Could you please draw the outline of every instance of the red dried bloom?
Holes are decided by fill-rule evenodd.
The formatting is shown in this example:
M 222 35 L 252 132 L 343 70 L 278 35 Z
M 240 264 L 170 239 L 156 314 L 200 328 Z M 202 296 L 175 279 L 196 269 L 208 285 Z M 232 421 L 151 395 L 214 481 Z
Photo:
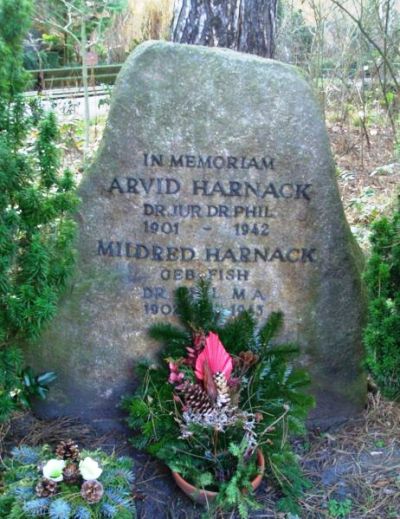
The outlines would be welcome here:
M 200 380 L 204 379 L 208 370 L 212 376 L 217 373 L 222 373 L 227 381 L 229 381 L 233 368 L 232 357 L 227 353 L 217 334 L 211 332 L 207 337 L 205 347 L 196 360 L 195 371 L 196 377 Z

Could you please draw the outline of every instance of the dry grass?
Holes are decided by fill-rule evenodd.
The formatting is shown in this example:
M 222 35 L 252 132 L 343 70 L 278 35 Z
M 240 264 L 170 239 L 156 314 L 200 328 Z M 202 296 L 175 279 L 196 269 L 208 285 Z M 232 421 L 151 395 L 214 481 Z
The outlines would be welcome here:
M 304 472 L 311 481 L 313 486 L 304 496 L 301 502 L 301 510 L 300 519 L 400 519 L 400 405 L 383 399 L 379 394 L 375 395 L 369 394 L 369 401 L 367 409 L 360 418 L 336 430 L 325 433 L 312 432 L 306 440 L 299 440 L 297 446 Z M 275 512 L 276 495 L 273 489 L 267 485 L 258 496 L 264 508 L 260 511 L 255 513 L 250 517 L 259 518 L 289 519 L 288 515 Z M 348 513 L 339 514 L 334 512 L 346 499 Z
M 65 440 L 71 438 L 75 439 L 81 447 L 93 450 L 97 448 L 103 448 L 108 451 L 123 452 L 127 449 L 127 439 L 123 434 L 113 431 L 107 434 L 103 434 L 74 418 L 64 417 L 48 420 L 41 420 L 34 416 L 30 411 L 15 413 L 11 422 L 0 426 L 0 458 L 9 453 L 12 447 L 24 444 L 34 446 L 49 444 L 53 446 L 57 445 L 61 440 Z

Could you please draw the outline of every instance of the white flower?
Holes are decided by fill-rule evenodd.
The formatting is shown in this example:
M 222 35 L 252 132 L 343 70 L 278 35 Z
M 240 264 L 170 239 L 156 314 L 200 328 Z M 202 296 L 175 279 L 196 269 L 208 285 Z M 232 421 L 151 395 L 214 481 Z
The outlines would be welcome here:
M 43 466 L 43 476 L 46 478 L 56 482 L 59 482 L 63 480 L 63 470 L 65 466 L 66 462 L 63 460 L 55 459 L 51 459 Z
M 80 461 L 79 466 L 80 473 L 84 480 L 97 480 L 103 471 L 100 467 L 98 462 L 87 456 L 84 460 Z

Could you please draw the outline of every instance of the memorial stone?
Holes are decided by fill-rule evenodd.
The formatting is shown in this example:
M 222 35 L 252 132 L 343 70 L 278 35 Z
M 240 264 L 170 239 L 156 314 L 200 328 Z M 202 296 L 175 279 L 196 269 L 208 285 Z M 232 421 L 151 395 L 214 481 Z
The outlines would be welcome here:
M 150 41 L 139 46 L 127 60 L 115 85 L 108 122 L 99 152 L 80 188 L 78 263 L 75 276 L 60 304 L 59 313 L 37 345 L 26 352 L 33 366 L 58 371 L 58 381 L 41 411 L 45 415 L 74 414 L 103 426 L 115 425 L 120 397 L 134 386 L 134 365 L 141 357 L 154 358 L 157 346 L 145 333 L 153 322 L 174 320 L 173 292 L 178 285 L 192 285 L 200 274 L 211 279 L 216 295 L 233 316 L 248 308 L 262 322 L 272 310 L 282 309 L 286 319 L 281 339 L 296 341 L 302 349 L 301 363 L 310 371 L 318 404 L 311 418 L 322 427 L 345 420 L 364 407 L 365 381 L 360 365 L 364 304 L 360 271 L 363 261 L 345 219 L 335 178 L 335 169 L 322 116 L 309 86 L 296 69 L 285 64 L 227 50 Z

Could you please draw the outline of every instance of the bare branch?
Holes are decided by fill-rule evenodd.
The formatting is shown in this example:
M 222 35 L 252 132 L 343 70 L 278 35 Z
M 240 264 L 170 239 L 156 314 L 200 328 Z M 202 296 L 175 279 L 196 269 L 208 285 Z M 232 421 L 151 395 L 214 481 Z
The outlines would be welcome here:
M 73 38 L 76 42 L 80 44 L 80 41 L 78 37 L 71 31 L 65 26 L 59 24 L 53 20 L 48 20 L 44 21 L 43 19 L 38 18 L 34 18 L 34 21 L 41 23 L 44 23 L 52 25 L 52 26 L 57 28 L 66 33 Z
M 331 2 L 344 12 L 358 27 L 360 31 L 365 38 L 377 51 L 383 60 L 390 74 L 395 85 L 397 90 L 400 90 L 400 85 L 397 80 L 396 75 L 387 56 L 384 51 L 369 34 L 362 23 L 361 19 L 355 16 L 342 4 L 337 0 L 331 0 Z
M 70 13 L 70 10 L 74 10 L 79 13 L 80 16 L 84 16 L 86 12 L 82 11 L 75 6 L 69 2 L 68 2 L 65 0 L 61 0 L 61 1 L 65 6 L 68 10 Z

